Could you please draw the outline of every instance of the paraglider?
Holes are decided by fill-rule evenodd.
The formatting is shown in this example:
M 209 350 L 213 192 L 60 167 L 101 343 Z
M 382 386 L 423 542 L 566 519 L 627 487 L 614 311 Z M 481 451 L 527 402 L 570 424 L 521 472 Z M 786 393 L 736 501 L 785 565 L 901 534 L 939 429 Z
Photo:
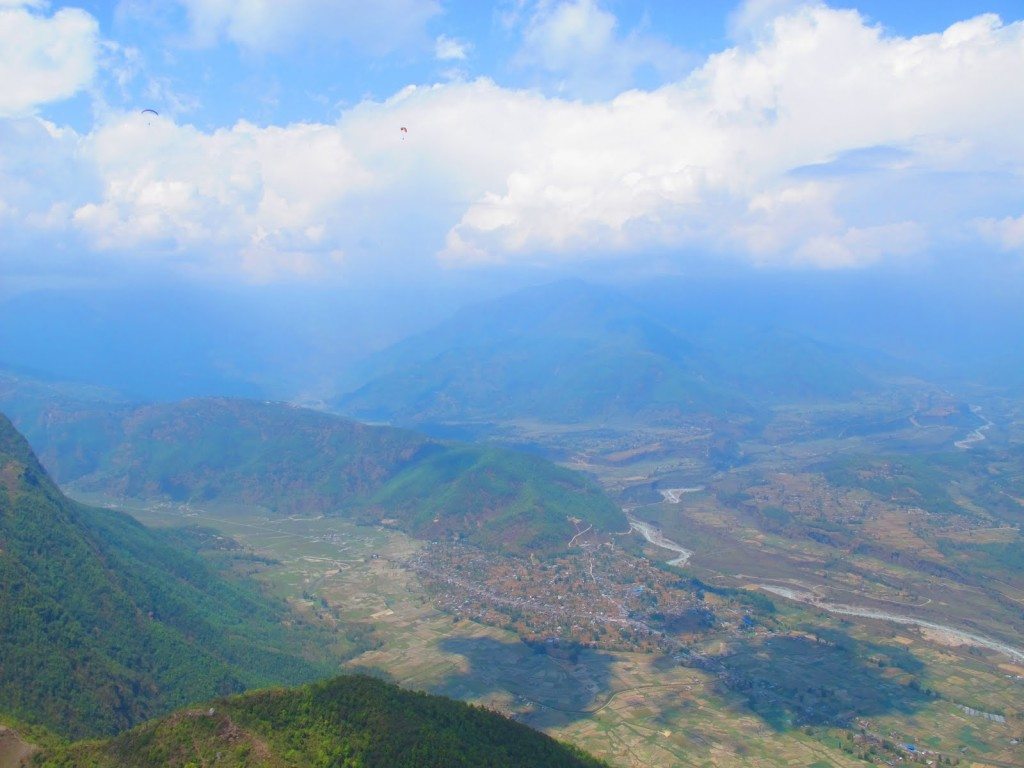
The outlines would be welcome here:
M 405 139 L 407 133 L 408 135 L 408 129 L 404 126 L 400 127 L 400 131 L 403 135 L 402 134 L 402 138 L 403 142 Z
M 140 114 L 146 117 L 147 125 L 150 125 L 150 116 L 159 117 L 159 113 L 155 110 L 150 108 L 145 109 L 141 110 Z

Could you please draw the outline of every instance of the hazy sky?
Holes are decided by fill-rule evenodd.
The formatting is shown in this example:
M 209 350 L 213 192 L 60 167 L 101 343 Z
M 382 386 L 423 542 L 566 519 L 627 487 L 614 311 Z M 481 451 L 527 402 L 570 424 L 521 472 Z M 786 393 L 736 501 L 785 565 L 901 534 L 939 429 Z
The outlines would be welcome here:
M 585 274 L 671 272 L 699 259 L 736 268 L 842 270 L 952 258 L 981 268 L 1024 263 L 1024 6 L 1017 2 L 864 2 L 854 6 L 755 0 L 734 7 L 721 3 L 512 0 L 491 5 L 430 0 L 131 0 L 73 3 L 0 0 L 0 278 L 7 286 L 149 271 L 230 282 L 351 281 L 530 266 Z

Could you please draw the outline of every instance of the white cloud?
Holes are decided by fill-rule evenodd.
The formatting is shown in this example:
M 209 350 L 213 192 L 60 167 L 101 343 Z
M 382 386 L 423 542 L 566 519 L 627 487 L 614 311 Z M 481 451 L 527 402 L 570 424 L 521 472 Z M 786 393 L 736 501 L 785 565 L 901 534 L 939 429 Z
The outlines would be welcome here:
M 0 119 L 0 266 L 0 283 L 17 273 L 32 274 L 67 269 L 69 251 L 75 250 L 74 259 L 81 262 L 83 253 L 88 253 L 88 245 L 82 242 L 70 225 L 70 218 L 75 207 L 97 196 L 99 189 L 87 166 L 80 161 L 79 152 L 81 137 L 72 130 L 59 128 L 36 117 Z
M 32 11 L 43 7 L 38 3 L 11 2 L 7 0 L 0 7 L 0 116 L 26 114 L 43 104 L 72 96 L 90 83 L 95 73 L 98 50 L 98 24 L 92 16 L 82 10 L 70 8 L 61 9 L 49 17 Z
M 1008 216 L 1001 219 L 990 218 L 977 221 L 977 227 L 983 238 L 992 243 L 1002 250 L 1009 251 L 1024 251 L 1024 215 L 1017 217 Z
M 502 87 L 487 79 L 405 89 L 384 102 L 367 101 L 348 110 L 333 125 L 254 126 L 246 122 L 210 133 L 163 118 L 147 123 L 136 115 L 121 115 L 82 137 L 56 134 L 31 117 L 0 144 L 0 235 L 31 211 L 38 224 L 85 236 L 95 251 L 183 263 L 185 267 L 270 276 L 290 272 L 308 274 L 438 255 L 448 265 L 634 258 L 700 251 L 763 264 L 849 267 L 913 255 L 941 242 L 1021 243 L 1019 195 L 1024 159 L 1024 23 L 1002 24 L 995 16 L 980 16 L 936 34 L 910 38 L 889 37 L 851 12 L 810 5 L 772 20 L 761 37 L 714 55 L 685 79 L 650 91 L 631 90 L 606 101 L 580 102 Z M 29 182 L 26 170 L 49 146 L 73 176 L 53 181 L 44 162 Z
M 261 276 L 281 271 L 310 272 L 318 262 L 333 263 L 338 259 L 337 237 L 355 214 L 343 206 L 348 196 L 374 182 L 355 161 L 336 127 L 301 124 L 284 127 L 259 128 L 246 122 L 210 134 L 165 120 L 128 115 L 97 130 L 85 143 L 82 151 L 91 158 L 105 186 L 100 200 L 79 206 L 73 215 L 74 224 L 86 232 L 99 249 L 170 253 L 185 261 L 214 257 L 210 268 L 231 270 L 240 267 L 251 275 Z
M 685 81 L 650 92 L 630 92 L 601 105 L 548 105 L 547 114 L 563 113 L 556 125 L 534 118 L 536 147 L 507 175 L 504 186 L 470 208 L 450 233 L 445 258 L 460 261 L 545 250 L 577 255 L 593 250 L 689 246 L 744 252 L 759 261 L 803 261 L 840 266 L 908 252 L 929 242 L 928 229 L 949 229 L 957 219 L 916 221 L 905 213 L 914 200 L 893 200 L 887 181 L 916 178 L 917 213 L 928 216 L 929 174 L 1012 176 L 1024 172 L 1024 135 L 1017 128 L 1024 120 L 1024 23 L 1003 25 L 992 15 L 955 24 L 943 33 L 907 39 L 885 36 L 852 12 L 810 6 L 773 20 L 768 38 L 715 55 Z M 898 146 L 904 159 L 895 165 L 805 186 L 789 177 L 794 168 L 832 160 L 853 149 Z M 868 185 L 878 194 L 874 202 L 844 216 L 844 205 Z M 959 200 L 948 200 L 946 208 L 970 209 L 970 190 L 966 187 Z M 890 209 L 899 207 L 900 218 L 892 221 Z
M 354 0 L 218 0 L 177 0 L 186 8 L 196 41 L 208 46 L 220 39 L 226 39 L 244 48 L 259 51 L 281 50 L 300 44 L 346 41 L 378 53 L 385 53 L 422 40 L 426 23 L 441 12 L 438 0 L 376 0 L 370 3 Z
M 463 41 L 444 35 L 439 35 L 435 41 L 435 57 L 441 61 L 463 61 L 467 59 L 470 46 L 467 42 Z
M 927 236 L 917 222 L 897 222 L 893 223 L 864 227 L 849 227 L 838 231 L 821 233 L 805 239 L 796 249 L 791 259 L 794 264 L 828 268 L 857 267 L 873 263 L 885 257 L 904 256 L 918 252 L 928 244 Z
M 637 71 L 645 67 L 664 74 L 679 74 L 686 59 L 681 52 L 662 40 L 637 29 L 623 36 L 619 31 L 617 16 L 600 6 L 597 0 L 540 0 L 532 10 L 523 30 L 523 45 L 516 58 L 520 65 L 536 68 L 554 77 L 555 91 L 569 96 L 606 97 L 633 85 Z
M 810 4 L 804 0 L 744 0 L 730 15 L 728 21 L 729 31 L 732 37 L 737 40 L 743 40 L 769 33 L 772 25 L 775 20 Z M 819 7 L 824 7 L 824 3 L 818 3 Z

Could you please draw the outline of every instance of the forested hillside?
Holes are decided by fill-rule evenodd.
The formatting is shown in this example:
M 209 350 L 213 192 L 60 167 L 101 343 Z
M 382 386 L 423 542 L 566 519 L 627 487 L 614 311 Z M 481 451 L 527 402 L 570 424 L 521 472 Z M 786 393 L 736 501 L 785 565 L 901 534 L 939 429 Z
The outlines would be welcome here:
M 368 524 L 384 521 L 424 538 L 459 538 L 481 546 L 535 551 L 562 546 L 576 533 L 573 517 L 600 530 L 623 530 L 626 521 L 617 506 L 586 475 L 563 469 L 541 458 L 491 446 L 443 443 L 410 431 L 371 425 L 286 404 L 215 398 L 139 406 L 72 403 L 69 408 L 41 397 L 37 402 L 14 389 L 5 398 L 16 406 L 28 433 L 59 481 L 76 491 L 113 498 L 183 502 L 198 504 L 231 503 L 263 507 L 272 515 L 344 515 Z
M 605 764 L 578 750 L 495 713 L 454 700 L 408 691 L 369 677 L 342 677 L 292 690 L 269 690 L 216 701 L 145 725 L 104 742 L 80 744 L 41 755 L 37 761 L 47 768 L 184 768 L 188 766 L 213 765 L 225 768 L 312 768 L 316 766 L 358 766 L 364 768 L 597 768 Z
M 8 419 L 0 414 L 0 711 L 24 721 L 43 724 L 67 735 L 111 733 L 192 701 L 272 683 L 298 683 L 327 674 L 332 667 L 319 649 L 327 644 L 317 629 L 302 624 L 281 604 L 267 600 L 252 584 L 225 581 L 200 558 L 173 544 L 167 536 L 143 527 L 125 514 L 80 505 L 62 495 Z

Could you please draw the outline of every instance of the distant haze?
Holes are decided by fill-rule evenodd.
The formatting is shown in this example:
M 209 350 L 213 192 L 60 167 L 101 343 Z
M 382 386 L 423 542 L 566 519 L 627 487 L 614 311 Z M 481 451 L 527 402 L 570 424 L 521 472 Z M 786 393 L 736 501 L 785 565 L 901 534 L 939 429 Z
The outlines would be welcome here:
M 431 339 L 432 330 L 462 308 L 480 317 L 512 307 L 525 318 L 539 309 L 525 299 L 510 305 L 488 303 L 507 292 L 499 274 L 489 273 L 459 284 L 442 282 L 351 290 L 303 286 L 219 289 L 182 283 L 172 288 L 147 285 L 100 290 L 56 289 L 19 294 L 0 303 L 0 367 L 35 375 L 105 385 L 138 400 L 164 400 L 203 395 L 237 395 L 322 404 L 361 384 L 360 365 L 368 356 L 417 333 Z M 916 374 L 945 381 L 1020 386 L 1024 381 L 1020 339 L 1024 333 L 1024 313 L 1019 309 L 1024 282 L 1008 270 L 1001 281 L 990 275 L 947 276 L 931 272 L 893 274 L 876 269 L 851 274 L 759 273 L 617 281 L 602 288 L 606 297 L 617 296 L 697 342 L 713 343 L 726 328 L 790 331 L 818 342 L 843 344 L 893 356 Z M 480 331 L 466 326 L 466 335 Z
M 744 0 L 733 3 L 613 3 L 606 0 L 533 0 L 493 3 L 382 0 L 371 9 L 355 3 L 296 0 L 285 15 L 273 4 L 180 0 L 166 4 L 4 1 L 0 7 L 0 215 L 0 366 L 105 384 L 143 399 L 224 393 L 325 403 L 358 383 L 353 364 L 474 305 L 523 288 L 571 278 L 616 288 L 672 327 L 696 329 L 703 323 L 768 328 L 880 350 L 944 376 L 1008 382 L 1016 376 L 1024 287 L 1024 21 L 1018 1 L 825 3 L 809 0 Z

